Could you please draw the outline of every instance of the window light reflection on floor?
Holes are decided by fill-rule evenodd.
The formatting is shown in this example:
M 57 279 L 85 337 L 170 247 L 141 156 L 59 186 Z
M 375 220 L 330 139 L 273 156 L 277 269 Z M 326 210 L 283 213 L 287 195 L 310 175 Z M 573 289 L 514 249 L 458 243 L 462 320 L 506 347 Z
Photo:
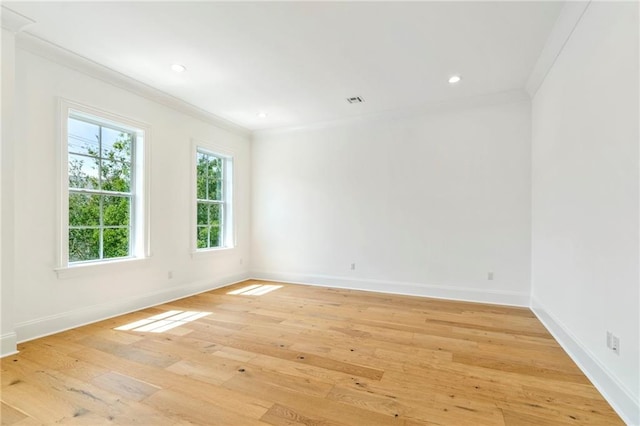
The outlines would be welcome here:
M 282 285 L 251 285 L 235 290 L 229 292 L 226 294 L 233 295 L 243 295 L 256 296 L 260 296 L 283 287 Z
M 196 320 L 211 314 L 211 312 L 189 311 L 184 311 L 172 310 L 141 320 L 115 328 L 115 330 L 126 331 L 135 331 L 144 332 L 161 333 L 174 328 Z

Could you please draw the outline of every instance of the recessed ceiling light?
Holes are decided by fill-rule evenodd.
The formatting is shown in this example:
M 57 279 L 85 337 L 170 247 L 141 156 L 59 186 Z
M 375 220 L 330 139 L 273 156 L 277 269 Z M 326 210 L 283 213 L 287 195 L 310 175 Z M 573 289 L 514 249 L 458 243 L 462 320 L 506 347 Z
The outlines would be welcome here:
M 186 67 L 184 65 L 176 63 L 175 63 L 173 64 L 172 64 L 171 68 L 174 72 L 181 73 L 186 71 Z
M 458 75 L 454 75 L 450 77 L 448 81 L 450 84 L 454 84 L 459 82 L 460 80 L 461 82 L 461 77 Z
M 256 115 L 260 118 L 265 118 L 267 117 L 267 113 L 265 112 L 260 112 Z

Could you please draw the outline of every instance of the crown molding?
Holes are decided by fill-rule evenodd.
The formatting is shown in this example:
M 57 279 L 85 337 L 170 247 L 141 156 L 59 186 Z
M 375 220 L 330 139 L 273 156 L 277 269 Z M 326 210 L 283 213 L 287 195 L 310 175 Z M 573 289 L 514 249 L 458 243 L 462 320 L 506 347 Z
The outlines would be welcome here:
M 251 136 L 251 131 L 237 124 L 213 114 L 171 95 L 78 54 L 27 32 L 22 32 L 16 35 L 16 47 L 47 59 L 107 83 L 138 95 L 152 101 L 188 115 L 195 118 L 238 135 L 247 137 Z
M 2 28 L 14 33 L 18 33 L 28 26 L 34 24 L 35 21 L 5 6 L 1 6 L 0 11 L 0 16 L 1 24 Z
M 526 92 L 533 98 L 544 81 L 547 75 L 577 26 L 589 5 L 591 0 L 587 1 L 570 1 L 566 2 L 561 11 L 534 67 L 525 85 Z
M 352 124 L 352 123 L 400 119 L 404 118 L 466 110 L 479 107 L 518 103 L 530 103 L 531 99 L 523 89 L 516 89 L 507 91 L 431 103 L 427 103 L 416 107 L 404 108 L 353 116 L 334 120 L 311 123 L 304 125 L 261 129 L 253 131 L 254 138 L 262 136 L 300 131 L 316 130 Z

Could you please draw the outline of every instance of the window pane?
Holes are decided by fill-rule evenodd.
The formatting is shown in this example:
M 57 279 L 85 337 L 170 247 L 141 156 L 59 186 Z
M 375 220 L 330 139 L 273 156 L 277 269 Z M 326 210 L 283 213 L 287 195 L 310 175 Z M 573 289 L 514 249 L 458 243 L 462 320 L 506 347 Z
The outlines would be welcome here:
M 69 188 L 98 189 L 99 175 L 98 176 L 99 159 L 95 158 L 71 154 L 69 154 L 68 161 Z
M 103 244 L 104 258 L 112 258 L 129 256 L 129 228 L 108 228 L 103 230 Z
M 110 196 L 103 196 L 103 222 L 104 226 L 127 226 L 130 222 L 130 197 Z
M 69 226 L 98 226 L 100 223 L 100 197 L 98 196 L 71 193 L 69 196 Z
M 209 209 L 207 204 L 203 203 L 198 203 L 197 206 L 197 225 L 208 225 L 209 223 L 209 217 L 208 213 Z
M 222 159 L 215 157 L 211 156 L 209 157 L 208 178 L 208 195 L 207 199 L 212 200 L 222 200 Z
M 132 136 L 131 134 L 108 128 L 102 126 L 102 151 L 101 156 L 107 159 L 120 161 L 130 163 L 131 161 L 131 154 Z
M 131 184 L 131 172 L 130 163 L 125 163 L 117 161 L 102 160 L 102 170 L 101 168 L 102 186 L 102 190 L 121 192 L 129 192 Z
M 221 179 L 222 177 L 222 159 L 214 156 L 210 156 L 210 168 L 209 172 L 211 177 L 217 179 Z
M 79 120 L 73 118 L 69 118 L 68 123 L 68 151 L 74 153 L 85 154 L 97 156 L 99 153 L 99 126 Z
M 69 229 L 69 261 L 72 262 L 94 260 L 99 258 L 99 229 L 95 228 L 90 229 Z
M 209 247 L 220 247 L 220 236 L 219 227 L 217 226 L 211 226 L 210 229 L 210 243 Z
M 222 201 L 223 197 L 222 192 L 222 180 L 218 178 L 210 179 L 208 183 L 208 200 Z
M 206 190 L 207 182 L 207 156 L 201 153 L 197 153 L 197 199 L 206 199 L 207 189 Z
M 220 204 L 214 204 L 209 206 L 210 218 L 209 224 L 212 225 L 220 225 L 221 211 L 222 205 Z
M 209 247 L 208 242 L 208 226 L 198 226 L 197 229 L 197 248 L 205 248 Z

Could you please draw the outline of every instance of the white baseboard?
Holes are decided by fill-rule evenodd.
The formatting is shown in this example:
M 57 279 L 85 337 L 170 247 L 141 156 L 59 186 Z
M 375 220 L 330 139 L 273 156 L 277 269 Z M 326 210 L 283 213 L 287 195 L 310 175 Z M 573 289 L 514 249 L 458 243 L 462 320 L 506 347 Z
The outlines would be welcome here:
M 544 308 L 537 299 L 531 297 L 531 309 L 538 318 L 598 390 L 625 422 L 631 426 L 640 426 L 640 404 L 631 394 L 602 364 L 564 325 Z
M 400 282 L 354 278 L 319 275 L 263 271 L 251 271 L 252 278 L 262 280 L 340 288 L 393 294 L 417 296 L 475 302 L 525 307 L 529 306 L 529 293 L 510 292 L 486 289 L 475 289 L 404 282 Z
M 43 317 L 17 324 L 16 329 L 17 341 L 20 343 L 96 322 L 161 304 L 229 285 L 249 279 L 249 273 L 243 273 L 212 279 L 203 280 L 144 295 L 102 304 L 94 305 L 46 317 Z
M 17 336 L 15 332 L 10 332 L 0 336 L 0 357 L 4 357 L 18 353 L 17 348 Z

